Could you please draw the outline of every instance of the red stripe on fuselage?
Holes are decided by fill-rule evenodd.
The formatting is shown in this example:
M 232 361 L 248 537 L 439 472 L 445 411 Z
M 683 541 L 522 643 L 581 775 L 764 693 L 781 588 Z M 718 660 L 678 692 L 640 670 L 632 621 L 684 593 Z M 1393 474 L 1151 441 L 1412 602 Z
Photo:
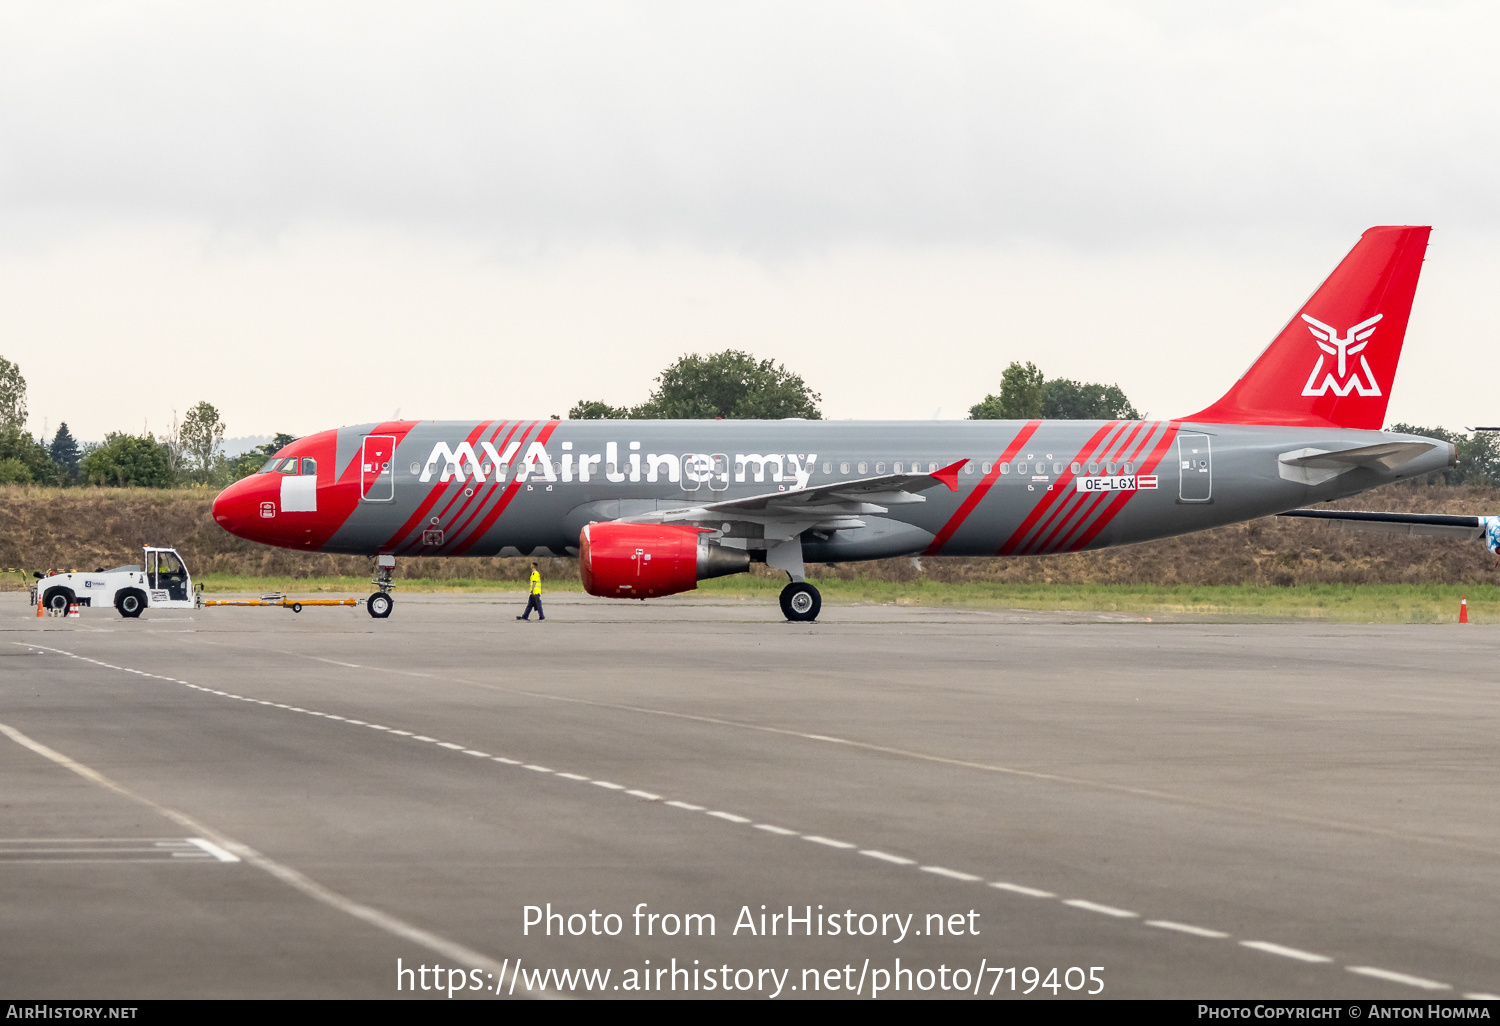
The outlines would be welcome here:
M 1032 554 L 1053 551 L 1052 544 L 1059 532 L 1064 530 L 1089 496 L 1074 489 L 1067 491 L 1062 500 L 1048 517 L 1037 526 L 1034 540 L 1025 546 Z M 1109 433 L 1095 445 L 1080 453 L 1076 461 L 1080 463 L 1097 462 L 1100 452 L 1106 451 L 1117 441 L 1119 436 L 1127 433 L 1122 421 L 1109 425 Z M 1060 488 L 1077 477 L 1071 473 L 1065 481 L 1060 479 L 1058 483 Z
M 488 502 L 502 489 L 497 466 L 494 480 L 487 481 L 475 488 L 472 506 L 467 501 L 459 511 L 456 518 L 461 517 L 461 522 L 456 523 L 451 533 L 450 545 L 456 545 L 463 534 L 476 519 L 482 515 Z M 496 449 L 503 456 L 519 425 L 518 421 L 507 434 L 505 439 Z M 488 441 L 493 445 L 508 422 L 502 422 Z
M 1132 459 L 1148 441 L 1156 430 L 1156 423 L 1148 425 L 1144 422 L 1134 422 L 1133 427 L 1123 438 L 1117 438 L 1108 446 L 1104 462 L 1128 462 L 1125 458 L 1133 443 L 1138 447 L 1130 453 Z M 1110 498 L 1109 493 L 1098 493 L 1086 497 L 1085 501 L 1077 507 L 1065 531 L 1056 540 L 1054 551 L 1066 551 L 1069 547 L 1066 540 L 1083 528 L 1098 509 Z
M 495 506 L 465 542 L 455 548 L 451 554 L 462 555 L 485 535 L 503 513 L 519 490 L 520 481 L 514 479 Z M 557 420 L 548 420 L 537 436 L 536 442 L 545 445 L 561 422 Z
M 1135 491 L 1121 493 L 1113 498 L 1093 526 L 1069 546 L 1072 550 L 1079 550 L 1087 546 L 1118 514 L 1136 493 Z M 1155 469 L 1179 430 L 1181 422 L 1174 421 L 1169 423 L 1150 455 L 1142 464 L 1138 472 L 1150 474 Z M 1142 449 L 1146 440 L 1142 439 Z
M 1003 544 L 999 550 L 1000 555 L 1012 555 L 1025 537 L 1055 503 L 1062 494 L 1056 488 L 1072 480 L 1073 476 L 1070 469 L 1061 475 L 1055 485 L 1046 492 L 1023 521 Z M 1091 452 L 1117 422 L 1110 422 L 1100 428 L 1080 450 L 1080 454 Z M 1078 460 L 1079 456 L 1075 455 L 1070 463 Z
M 993 465 L 991 470 L 974 488 L 940 530 L 924 554 L 935 555 L 947 543 L 993 486 L 1001 472 L 1000 468 L 1010 461 L 1041 424 L 1041 420 L 1032 420 L 1025 424 Z
M 431 489 L 427 495 L 408 519 L 385 543 L 379 550 L 384 553 L 392 553 L 402 546 L 408 535 L 425 519 L 446 490 L 440 480 L 439 485 Z M 471 431 L 465 439 L 471 446 L 482 434 L 484 430 L 493 421 L 483 421 Z

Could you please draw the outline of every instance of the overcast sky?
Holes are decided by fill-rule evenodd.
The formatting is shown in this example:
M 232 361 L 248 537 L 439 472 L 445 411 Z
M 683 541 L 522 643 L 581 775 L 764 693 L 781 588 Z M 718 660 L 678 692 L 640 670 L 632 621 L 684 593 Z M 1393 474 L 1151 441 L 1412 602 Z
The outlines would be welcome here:
M 1223 392 L 1369 225 L 1433 224 L 1435 229 L 1389 417 L 1444 426 L 1500 422 L 1491 358 L 1500 279 L 1500 8 L 1492 3 L 1064 3 L 567 3 L 53 3 L 0 4 L 0 351 L 28 377 L 33 431 L 65 419 L 81 439 L 166 423 L 201 398 L 220 408 L 232 435 L 300 432 L 389 417 L 546 417 L 582 398 L 639 402 L 658 371 L 681 353 L 734 347 L 783 361 L 821 392 L 828 417 L 955 418 L 993 389 L 1010 360 L 1034 360 L 1049 375 L 1119 383 L 1142 410 L 1163 417 L 1197 411 Z

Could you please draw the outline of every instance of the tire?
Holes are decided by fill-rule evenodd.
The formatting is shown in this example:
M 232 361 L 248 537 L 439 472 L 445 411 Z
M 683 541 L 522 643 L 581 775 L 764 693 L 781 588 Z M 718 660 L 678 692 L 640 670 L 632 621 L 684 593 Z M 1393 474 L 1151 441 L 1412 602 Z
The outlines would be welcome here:
M 382 592 L 375 592 L 367 599 L 367 611 L 372 618 L 382 619 L 390 616 L 393 606 L 393 600 L 390 595 Z
M 69 606 L 77 600 L 74 594 L 69 588 L 57 587 L 48 590 L 44 595 L 43 604 L 49 610 L 56 610 L 63 616 L 68 612 Z
M 138 618 L 146 606 L 146 595 L 137 589 L 127 589 L 117 593 L 114 605 L 123 618 Z
M 300 613 L 302 610 L 302 604 L 295 602 L 291 606 L 291 610 L 295 613 Z
M 787 620 L 794 622 L 810 622 L 816 620 L 821 608 L 821 595 L 814 586 L 804 581 L 791 583 L 782 590 L 780 597 L 781 608 Z

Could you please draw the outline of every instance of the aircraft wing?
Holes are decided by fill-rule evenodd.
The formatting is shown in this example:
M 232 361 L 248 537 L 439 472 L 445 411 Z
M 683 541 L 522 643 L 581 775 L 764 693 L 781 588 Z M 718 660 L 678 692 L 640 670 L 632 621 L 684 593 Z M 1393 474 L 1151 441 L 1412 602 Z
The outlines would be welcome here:
M 1465 540 L 1474 540 L 1485 538 L 1492 551 L 1496 551 L 1496 541 L 1490 540 L 1500 533 L 1500 517 L 1492 517 L 1434 514 L 1420 514 L 1312 509 L 1295 509 L 1278 515 L 1327 521 L 1342 528 L 1412 535 L 1446 537 Z
M 619 522 L 640 523 L 716 524 L 727 520 L 763 524 L 767 540 L 789 539 L 808 529 L 831 531 L 866 526 L 857 516 L 886 514 L 889 506 L 926 501 L 926 497 L 918 493 L 942 484 L 956 492 L 958 471 L 970 460 L 964 459 L 930 473 L 892 474 L 765 493 L 742 498 L 642 513 L 619 518 Z

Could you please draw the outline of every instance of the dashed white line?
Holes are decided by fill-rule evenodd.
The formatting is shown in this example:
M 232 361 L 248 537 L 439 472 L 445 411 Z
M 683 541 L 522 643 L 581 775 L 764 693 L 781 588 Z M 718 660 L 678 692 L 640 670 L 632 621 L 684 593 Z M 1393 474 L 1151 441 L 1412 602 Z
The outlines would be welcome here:
M 1204 938 L 1217 939 L 1229 938 L 1230 934 L 1224 932 L 1166 920 L 1147 920 L 1144 925 L 1178 932 Z
M 965 882 L 973 882 L 980 881 L 982 877 L 972 874 L 965 873 L 935 865 L 920 867 L 921 871 Z
M 818 835 L 802 835 L 802 839 L 814 843 L 838 849 L 852 849 L 856 847 L 854 844 L 833 839 Z
M 1027 896 L 1038 898 L 1052 898 L 1056 897 L 1055 893 L 1035 888 L 1004 882 L 995 881 L 988 883 L 991 887 Z
M 660 795 L 604 780 L 593 780 L 581 774 L 559 773 L 548 768 L 474 750 L 455 743 L 337 715 L 230 693 L 159 675 L 109 664 L 58 649 L 50 649 L 75 659 L 181 685 L 207 693 L 384 731 L 506 764 L 577 781 L 589 781 L 595 785 L 652 801 L 662 800 Z M 1443 982 L 1369 966 L 1345 966 L 1351 973 L 1428 990 L 1449 990 L 1452 986 Z M 1330 963 L 1331 957 L 1265 941 L 1240 941 L 1241 946 L 1287 958 L 1312 963 Z M 1145 920 L 1144 925 L 1208 939 L 1229 938 L 1229 933 L 1166 920 Z M 854 844 L 764 823 L 755 825 L 756 829 L 783 836 L 800 836 L 805 840 L 836 849 L 854 849 Z M 1135 912 L 1082 899 L 1068 899 L 1064 905 L 1123 919 L 1139 917 Z M 989 887 L 1037 898 L 1055 898 L 1052 892 L 1002 881 L 991 881 Z M 983 877 L 935 865 L 919 867 L 922 871 L 964 882 L 979 882 Z M 187 840 L 220 861 L 239 861 L 238 857 L 222 847 L 200 838 Z M 874 849 L 863 849 L 860 854 L 900 866 L 914 865 L 916 861 Z M 749 818 L 721 810 L 705 814 L 737 824 L 752 822 Z M 665 804 L 692 812 L 705 811 L 705 807 L 673 799 Z M 1467 1000 L 1500 1000 L 1500 996 L 1482 992 L 1464 993 Z M 815 740 L 847 744 L 846 740 L 822 735 L 801 735 Z M 321 660 L 352 668 L 358 667 L 332 660 Z M 17 642 L 29 648 L 44 647 Z
M 1242 946 L 1267 953 L 1311 963 L 1323 963 L 1332 962 L 1331 958 L 1318 954 L 1265 941 L 1240 941 Z
M 1120 918 L 1135 918 L 1139 915 L 1134 912 L 1081 899 L 1064 900 L 1063 904 L 1080 909 Z
M 1347 966 L 1348 972 L 1428 990 L 1444 990 L 1451 989 L 1450 985 L 1445 983 L 1411 975 L 1367 966 Z

